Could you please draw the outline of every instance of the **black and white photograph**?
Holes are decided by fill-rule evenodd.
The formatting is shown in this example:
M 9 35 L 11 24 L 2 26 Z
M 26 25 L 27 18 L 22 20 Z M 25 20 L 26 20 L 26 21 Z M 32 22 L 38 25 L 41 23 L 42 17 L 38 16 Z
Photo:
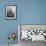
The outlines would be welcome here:
M 14 19 L 12 20 L 16 19 L 16 5 L 6 5 L 5 9 L 6 19 Z

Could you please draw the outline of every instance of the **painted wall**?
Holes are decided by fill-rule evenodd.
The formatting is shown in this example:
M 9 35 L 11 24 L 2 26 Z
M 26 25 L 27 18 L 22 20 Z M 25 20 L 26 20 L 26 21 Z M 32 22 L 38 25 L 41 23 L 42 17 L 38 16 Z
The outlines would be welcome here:
M 17 28 L 18 24 L 46 24 L 46 0 L 0 0 L 0 44 L 7 44 L 8 43 L 8 39 L 7 39 L 9 32 L 14 32 L 14 30 L 17 34 L 18 30 Z M 15 20 L 5 20 L 5 5 L 10 5 L 8 4 L 14 5 L 14 3 L 17 7 L 17 19 Z M 17 40 L 16 38 L 16 42 L 17 44 Z

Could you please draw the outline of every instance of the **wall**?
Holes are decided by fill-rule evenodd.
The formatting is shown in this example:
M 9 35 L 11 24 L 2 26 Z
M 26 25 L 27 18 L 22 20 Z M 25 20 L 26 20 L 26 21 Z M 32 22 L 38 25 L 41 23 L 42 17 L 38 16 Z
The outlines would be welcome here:
M 18 32 L 17 25 L 20 24 L 46 24 L 46 0 L 0 0 L 0 44 L 7 44 L 8 42 L 7 35 L 8 37 L 9 32 L 14 32 L 15 30 L 16 34 Z M 5 5 L 9 5 L 9 4 L 13 5 L 14 3 L 17 7 L 17 19 L 15 20 L 5 20 Z M 16 42 L 17 44 L 17 39 Z

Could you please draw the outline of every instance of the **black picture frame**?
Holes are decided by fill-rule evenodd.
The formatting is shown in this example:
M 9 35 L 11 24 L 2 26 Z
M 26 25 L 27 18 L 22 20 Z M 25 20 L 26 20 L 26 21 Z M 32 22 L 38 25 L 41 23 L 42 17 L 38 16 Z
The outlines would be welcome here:
M 16 20 L 17 18 L 17 13 L 16 15 L 17 11 L 16 8 L 17 10 L 16 5 L 5 5 L 5 19 L 8 20 Z

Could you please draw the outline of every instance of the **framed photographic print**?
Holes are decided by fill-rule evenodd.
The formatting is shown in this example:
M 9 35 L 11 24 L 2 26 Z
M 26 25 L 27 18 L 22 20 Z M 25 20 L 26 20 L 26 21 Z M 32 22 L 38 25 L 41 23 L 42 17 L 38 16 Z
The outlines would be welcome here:
M 16 19 L 16 5 L 6 5 L 5 8 L 5 16 L 6 14 L 5 18 L 9 20 L 13 20 Z

